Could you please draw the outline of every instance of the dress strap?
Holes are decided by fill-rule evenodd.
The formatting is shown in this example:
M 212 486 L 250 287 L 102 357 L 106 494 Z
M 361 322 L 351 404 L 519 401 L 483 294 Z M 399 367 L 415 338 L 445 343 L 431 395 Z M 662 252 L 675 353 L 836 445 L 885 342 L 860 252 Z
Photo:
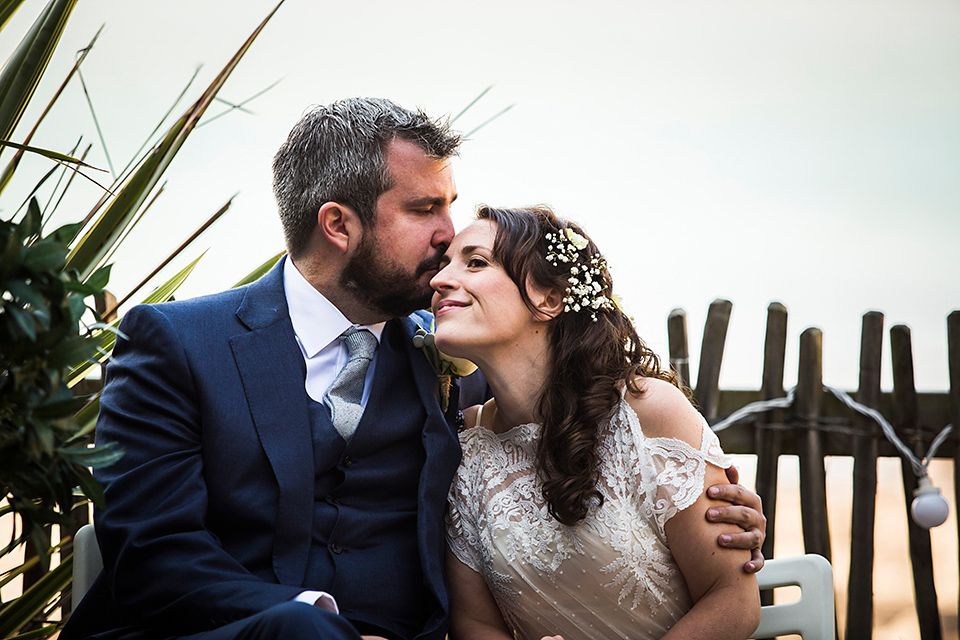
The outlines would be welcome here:
M 481 403 L 479 406 L 474 426 L 480 426 L 481 424 L 482 410 L 483 412 L 484 403 Z

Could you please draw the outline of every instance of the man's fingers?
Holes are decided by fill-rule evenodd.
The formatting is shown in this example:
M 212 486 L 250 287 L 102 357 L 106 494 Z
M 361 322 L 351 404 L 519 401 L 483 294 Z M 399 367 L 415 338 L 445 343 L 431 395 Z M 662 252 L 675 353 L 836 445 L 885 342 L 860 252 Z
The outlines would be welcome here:
M 717 540 L 719 545 L 723 547 L 747 550 L 751 550 L 751 559 L 743 564 L 743 569 L 746 573 L 751 574 L 758 572 L 763 566 L 765 561 L 760 548 L 765 537 L 762 531 L 755 529 L 750 529 L 740 533 L 728 534 L 719 535 Z
M 708 496 L 714 499 L 727 501 L 735 505 L 741 505 L 760 512 L 762 511 L 762 502 L 758 494 L 747 490 L 739 484 L 717 484 L 708 488 Z
M 765 561 L 759 551 L 765 539 L 766 519 L 762 512 L 762 501 L 756 493 L 747 490 L 738 484 L 720 484 L 708 487 L 708 495 L 713 499 L 725 501 L 732 504 L 715 506 L 708 509 L 706 515 L 707 519 L 714 522 L 736 525 L 745 531 L 731 534 L 723 534 L 718 537 L 718 542 L 721 546 L 748 550 L 752 550 L 752 557 L 744 566 L 744 570 L 749 573 L 759 571 Z
M 756 529 L 750 529 L 739 533 L 728 533 L 718 536 L 718 544 L 724 547 L 755 551 L 762 545 L 763 537 L 760 531 Z
M 739 484 L 739 472 L 736 466 L 731 465 L 725 469 L 725 473 L 728 480 L 732 484 Z
M 765 529 L 765 518 L 755 509 L 743 506 L 729 505 L 712 507 L 707 510 L 707 519 L 713 522 L 718 522 L 737 525 L 744 529 L 756 528 L 761 530 Z
M 765 560 L 762 553 L 759 548 L 754 548 L 751 553 L 751 560 L 744 564 L 744 571 L 747 573 L 756 573 L 763 567 Z

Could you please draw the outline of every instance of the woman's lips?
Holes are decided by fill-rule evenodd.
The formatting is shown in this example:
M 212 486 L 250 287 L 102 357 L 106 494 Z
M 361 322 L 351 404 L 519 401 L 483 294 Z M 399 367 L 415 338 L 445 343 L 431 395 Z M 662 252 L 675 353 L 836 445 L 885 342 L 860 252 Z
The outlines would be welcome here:
M 457 308 L 462 308 L 468 306 L 467 303 L 451 300 L 442 300 L 437 306 L 435 314 L 438 317 Z

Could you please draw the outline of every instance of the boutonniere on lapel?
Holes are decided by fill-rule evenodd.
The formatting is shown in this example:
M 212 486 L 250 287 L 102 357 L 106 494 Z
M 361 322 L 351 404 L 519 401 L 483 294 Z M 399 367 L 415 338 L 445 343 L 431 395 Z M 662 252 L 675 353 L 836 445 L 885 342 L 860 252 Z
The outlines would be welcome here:
M 415 347 L 421 349 L 438 377 L 439 383 L 441 408 L 445 414 L 449 405 L 449 399 L 454 376 L 458 378 L 472 373 L 478 368 L 475 364 L 466 359 L 449 356 L 441 352 L 436 346 L 434 334 L 419 326 L 412 339 Z

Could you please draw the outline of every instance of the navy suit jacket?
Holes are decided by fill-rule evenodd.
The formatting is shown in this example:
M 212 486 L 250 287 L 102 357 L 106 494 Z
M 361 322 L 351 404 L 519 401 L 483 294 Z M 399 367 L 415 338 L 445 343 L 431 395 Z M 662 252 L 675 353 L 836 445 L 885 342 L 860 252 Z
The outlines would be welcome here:
M 97 473 L 104 486 L 107 508 L 96 515 L 96 527 L 105 569 L 78 607 L 62 637 L 134 638 L 195 633 L 253 615 L 271 606 L 291 600 L 302 592 L 312 532 L 314 462 L 302 356 L 295 339 L 283 289 L 282 261 L 260 280 L 245 287 L 206 297 L 132 309 L 123 320 L 102 399 L 96 439 L 117 442 L 126 452 L 119 462 Z M 420 638 L 443 639 L 448 624 L 449 600 L 443 569 L 444 555 L 443 521 L 447 491 L 460 457 L 456 434 L 439 408 L 437 376 L 412 341 L 406 341 L 419 395 L 427 414 L 422 433 L 426 459 L 418 483 L 418 548 L 426 586 L 438 604 Z M 415 317 L 397 320 L 412 337 Z

